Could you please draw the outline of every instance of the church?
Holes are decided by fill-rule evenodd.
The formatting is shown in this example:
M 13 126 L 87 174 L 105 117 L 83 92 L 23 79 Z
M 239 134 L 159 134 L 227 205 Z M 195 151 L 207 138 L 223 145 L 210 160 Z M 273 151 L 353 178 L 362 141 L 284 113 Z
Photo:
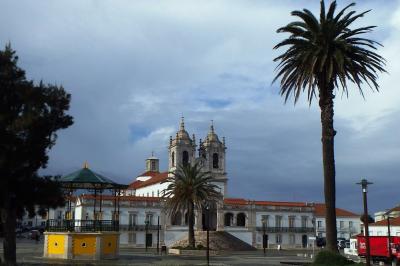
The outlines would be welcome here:
M 195 135 L 190 136 L 186 129 L 183 117 L 175 136 L 170 136 L 168 150 L 168 171 L 159 171 L 159 159 L 153 155 L 145 160 L 145 171 L 137 176 L 129 186 L 117 195 L 104 195 L 100 198 L 91 194 L 83 194 L 76 197 L 72 204 L 73 217 L 77 220 L 93 220 L 93 202 L 101 200 L 103 206 L 99 214 L 102 220 L 111 220 L 115 213 L 113 203 L 117 197 L 119 202 L 118 213 L 120 228 L 120 243 L 136 247 L 163 245 L 170 247 L 179 245 L 187 236 L 187 216 L 184 210 L 171 217 L 161 196 L 163 191 L 168 185 L 165 181 L 177 168 L 181 164 L 199 163 L 203 170 L 211 173 L 220 192 L 224 196 L 210 209 L 209 222 L 211 231 L 222 234 L 231 239 L 235 239 L 255 248 L 262 248 L 264 243 L 269 248 L 275 248 L 279 245 L 283 248 L 308 248 L 315 244 L 313 240 L 316 236 L 325 237 L 325 204 L 308 202 L 291 202 L 263 201 L 239 198 L 227 198 L 228 184 L 228 176 L 226 166 L 226 149 L 225 138 L 219 138 L 212 123 L 206 137 L 196 142 Z M 342 237 L 347 239 L 361 232 L 359 215 L 342 209 L 337 208 L 338 237 Z M 195 223 L 196 237 L 200 239 L 204 228 L 205 216 L 201 209 L 195 211 Z M 64 219 L 66 215 L 66 207 L 49 211 L 48 219 Z

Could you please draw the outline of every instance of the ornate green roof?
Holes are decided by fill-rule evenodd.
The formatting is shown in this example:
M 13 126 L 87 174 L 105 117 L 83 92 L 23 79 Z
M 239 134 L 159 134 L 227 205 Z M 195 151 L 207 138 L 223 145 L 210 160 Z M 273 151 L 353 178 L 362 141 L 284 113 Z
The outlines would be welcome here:
M 63 185 L 64 187 L 74 189 L 91 189 L 95 188 L 100 189 L 125 188 L 128 186 L 126 185 L 118 184 L 112 180 L 97 173 L 89 169 L 87 163 L 85 163 L 84 167 L 81 169 L 63 177 L 59 180 Z

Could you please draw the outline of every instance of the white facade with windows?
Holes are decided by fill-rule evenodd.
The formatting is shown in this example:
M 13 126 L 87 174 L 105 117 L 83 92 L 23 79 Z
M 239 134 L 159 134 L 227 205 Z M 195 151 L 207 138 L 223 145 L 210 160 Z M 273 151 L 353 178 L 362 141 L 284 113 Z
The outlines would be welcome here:
M 118 215 L 121 235 L 120 239 L 121 243 L 136 247 L 143 247 L 147 241 L 152 246 L 156 246 L 158 240 L 161 245 L 173 246 L 175 242 L 187 236 L 187 217 L 184 210 L 171 218 L 164 206 L 164 201 L 160 197 L 168 185 L 165 181 L 181 165 L 199 163 L 203 170 L 211 173 L 223 197 L 212 207 L 209 217 L 211 230 L 224 231 L 257 248 L 262 248 L 264 243 L 270 248 L 275 248 L 279 245 L 284 248 L 303 248 L 310 247 L 309 237 L 321 234 L 324 236 L 325 218 L 320 204 L 301 202 L 285 202 L 257 201 L 233 198 L 227 198 L 226 148 L 224 137 L 221 142 L 215 131 L 213 123 L 204 141 L 200 139 L 197 146 L 194 133 L 191 138 L 185 129 L 183 118 L 175 138 L 170 138 L 168 149 L 168 171 L 160 173 L 159 164 L 159 159 L 153 155 L 146 160 L 146 171 L 138 176 L 127 189 L 117 196 L 109 195 L 97 196 L 96 201 L 98 205 L 101 199 L 102 210 L 96 209 L 97 216 L 104 220 L 109 220 Z M 78 220 L 89 220 L 94 219 L 93 215 L 94 195 L 79 195 L 73 205 L 73 217 Z M 345 239 L 358 232 L 360 228 L 358 216 L 346 211 L 350 215 L 342 216 L 338 215 L 338 231 L 340 235 L 343 231 Z M 195 210 L 195 230 L 204 230 L 205 215 L 202 210 Z M 66 210 L 61 208 L 50 212 L 50 219 L 66 219 Z M 116 196 L 120 202 L 118 210 L 115 206 Z

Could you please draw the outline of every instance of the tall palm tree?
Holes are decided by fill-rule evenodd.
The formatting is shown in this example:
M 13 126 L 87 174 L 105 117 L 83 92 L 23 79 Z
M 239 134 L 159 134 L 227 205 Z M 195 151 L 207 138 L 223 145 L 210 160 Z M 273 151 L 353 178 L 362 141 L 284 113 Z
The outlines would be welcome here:
M 324 178 L 324 189 L 326 209 L 326 224 L 327 248 L 337 252 L 336 245 L 337 234 L 336 229 L 335 196 L 335 172 L 334 149 L 334 137 L 336 133 L 333 126 L 334 106 L 334 99 L 337 90 L 348 97 L 348 80 L 355 84 L 363 97 L 363 91 L 362 86 L 364 82 L 373 90 L 378 91 L 377 72 L 384 72 L 385 60 L 374 51 L 379 43 L 362 36 L 366 33 L 371 32 L 375 26 L 370 26 L 352 29 L 350 27 L 352 23 L 367 14 L 370 10 L 358 14 L 354 11 L 347 10 L 356 3 L 349 4 L 335 15 L 336 1 L 331 3 L 327 12 L 325 12 L 324 0 L 320 2 L 320 14 L 319 21 L 309 10 L 293 11 L 291 15 L 298 17 L 299 21 L 292 22 L 285 26 L 278 29 L 277 33 L 289 33 L 289 37 L 276 45 L 274 49 L 285 47 L 286 51 L 273 60 L 278 63 L 277 74 L 274 80 L 280 79 L 280 94 L 285 97 L 285 102 L 293 95 L 295 104 L 301 93 L 307 91 L 307 97 L 309 104 L 318 96 L 321 113 L 323 166 Z
M 182 165 L 178 166 L 178 171 L 173 172 L 173 176 L 167 178 L 164 182 L 169 183 L 167 187 L 163 192 L 163 196 L 166 200 L 170 215 L 173 216 L 182 210 L 186 210 L 188 215 L 188 238 L 189 246 L 195 248 L 194 227 L 194 211 L 196 207 L 200 211 L 206 201 L 216 201 L 222 196 L 218 190 L 218 186 L 210 182 L 214 181 L 214 179 L 209 172 L 205 172 L 201 171 L 201 166 L 197 163 L 193 165 L 187 164 L 183 166 Z

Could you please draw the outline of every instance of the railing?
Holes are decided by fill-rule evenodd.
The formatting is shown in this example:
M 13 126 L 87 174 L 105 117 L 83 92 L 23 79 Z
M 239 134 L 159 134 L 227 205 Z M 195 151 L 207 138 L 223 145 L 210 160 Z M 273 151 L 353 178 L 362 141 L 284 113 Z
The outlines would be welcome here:
M 86 232 L 107 231 L 119 231 L 119 221 L 113 220 L 61 220 L 51 219 L 46 221 L 46 231 L 57 232 Z
M 312 227 L 265 227 L 265 231 L 267 233 L 313 233 L 315 229 Z M 259 231 L 263 231 L 264 229 L 263 227 L 256 227 L 256 230 Z
M 120 230 L 129 231 L 146 231 L 146 227 L 147 227 L 147 231 L 154 231 L 158 229 L 158 227 L 161 231 L 161 224 L 160 226 L 154 225 L 142 225 L 144 224 L 138 225 L 128 225 L 124 224 L 126 225 L 120 225 Z

